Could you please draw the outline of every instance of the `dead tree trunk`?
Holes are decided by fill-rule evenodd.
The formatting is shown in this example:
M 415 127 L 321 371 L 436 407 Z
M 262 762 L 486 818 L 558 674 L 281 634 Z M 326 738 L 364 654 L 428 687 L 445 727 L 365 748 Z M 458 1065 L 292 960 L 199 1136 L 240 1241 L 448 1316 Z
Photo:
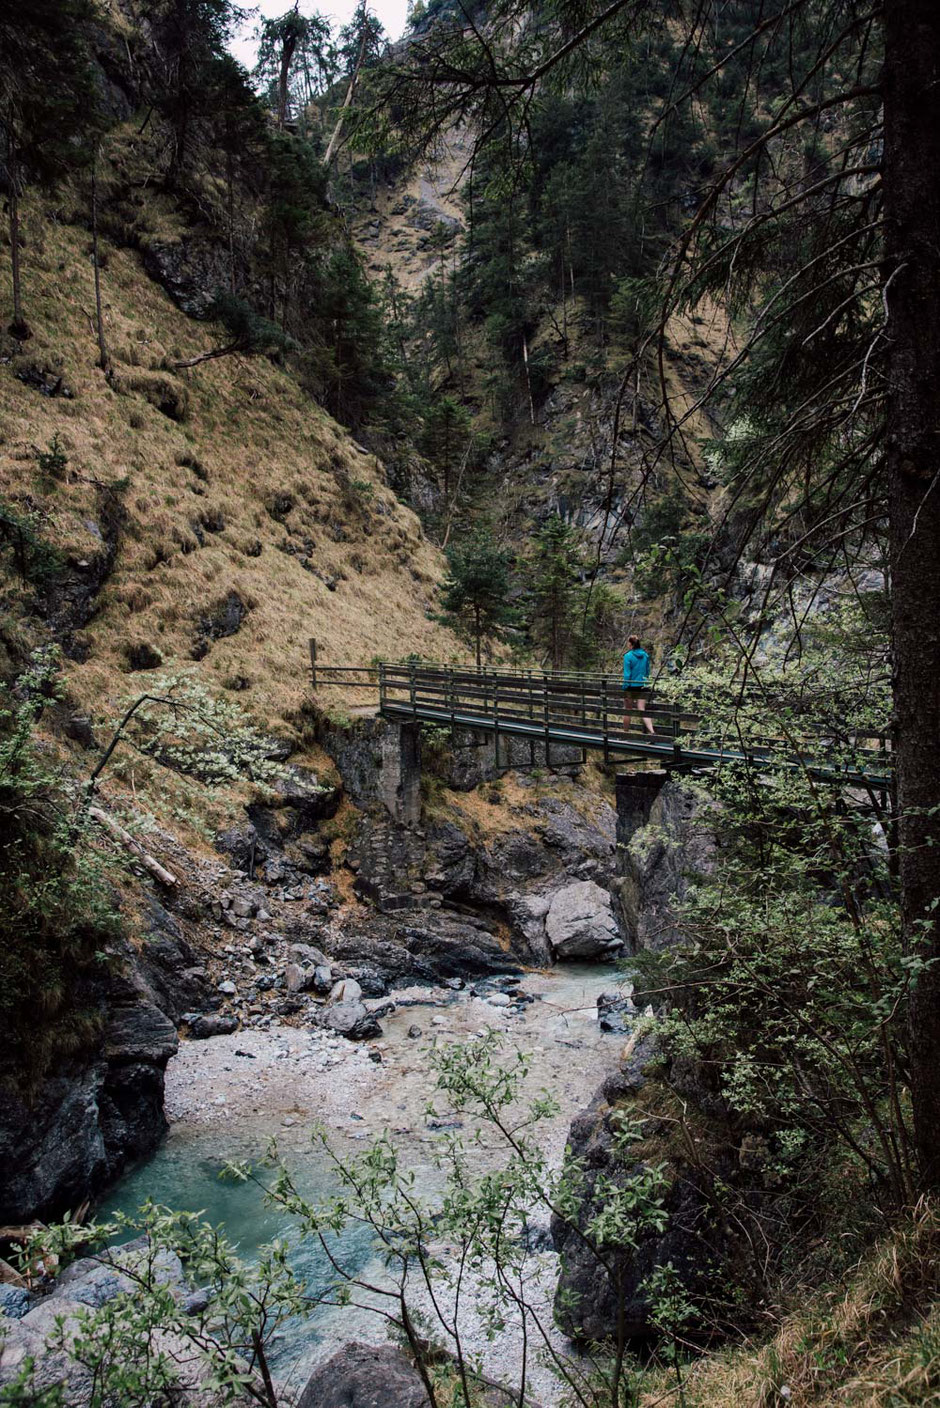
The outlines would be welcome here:
M 18 159 L 13 112 L 11 107 L 8 118 L 7 132 L 8 136 L 8 153 L 7 166 L 9 182 L 9 219 L 13 305 L 13 317 L 9 329 L 11 335 L 21 341 L 29 339 L 31 332 L 23 314 L 22 301 L 20 255 L 19 196 L 18 185 L 19 180 Z
M 940 262 L 936 238 L 940 225 L 940 9 L 935 0 L 894 0 L 885 9 L 884 116 L 885 275 L 890 366 L 886 450 L 889 495 L 901 900 L 903 929 L 908 950 L 929 963 L 916 978 L 910 1001 L 911 1089 L 915 1136 L 923 1189 L 940 1190 L 940 817 L 936 810 L 940 804 Z
M 98 225 L 97 176 L 97 151 L 92 164 L 91 179 L 91 202 L 93 259 L 97 337 L 99 352 L 98 365 L 108 376 L 112 370 L 104 331 L 100 273 Z

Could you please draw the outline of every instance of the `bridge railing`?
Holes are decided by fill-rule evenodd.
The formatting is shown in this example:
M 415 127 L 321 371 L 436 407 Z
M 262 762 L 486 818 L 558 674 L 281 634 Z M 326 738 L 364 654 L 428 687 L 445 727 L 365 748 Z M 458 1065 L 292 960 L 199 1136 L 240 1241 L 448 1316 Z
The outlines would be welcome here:
M 708 740 L 700 716 L 687 706 L 661 701 L 647 689 L 634 691 L 645 699 L 645 714 L 626 706 L 621 675 L 568 671 L 553 672 L 497 666 L 475 667 L 410 661 L 327 666 L 318 663 L 314 644 L 310 645 L 313 684 L 377 692 L 379 709 L 392 715 L 413 717 L 455 729 L 478 726 L 496 735 L 510 734 L 610 753 L 650 753 L 669 766 L 693 766 L 737 756 L 759 763 L 772 758 L 798 767 L 809 765 L 818 773 L 871 780 L 882 791 L 892 772 L 891 740 L 884 734 L 854 735 L 834 726 L 826 736 L 817 733 L 810 750 L 802 753 L 784 733 Z M 644 726 L 644 716 L 653 726 L 652 739 Z

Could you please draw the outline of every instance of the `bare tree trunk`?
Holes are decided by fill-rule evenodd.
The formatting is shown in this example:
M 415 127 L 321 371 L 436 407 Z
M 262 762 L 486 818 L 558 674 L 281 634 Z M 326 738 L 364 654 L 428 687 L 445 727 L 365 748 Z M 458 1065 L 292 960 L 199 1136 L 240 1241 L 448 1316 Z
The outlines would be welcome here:
M 527 339 L 523 332 L 522 341 L 523 359 L 528 401 L 530 417 L 530 422 L 534 426 L 536 422 L 535 410 L 531 382 L 529 363 L 529 353 Z
M 328 166 L 333 156 L 341 135 L 346 113 L 352 102 L 365 54 L 368 35 L 368 27 L 367 23 L 368 11 L 364 9 L 363 16 L 363 25 L 360 46 L 355 67 L 351 76 L 343 104 L 324 156 L 324 164 Z
M 286 126 L 288 103 L 288 87 L 290 70 L 297 44 L 296 36 L 289 35 L 283 39 L 278 82 L 278 98 L 277 121 L 278 127 L 282 129 Z
M 18 164 L 12 107 L 8 117 L 8 135 L 9 219 L 13 304 L 13 318 L 9 328 L 10 334 L 22 342 L 32 335 L 23 313 L 21 287 L 18 190 Z
M 109 376 L 112 370 L 104 331 L 101 290 L 98 230 L 97 181 L 97 150 L 93 159 L 91 174 L 91 202 L 93 259 L 96 317 L 96 325 L 99 354 L 98 366 Z
M 885 272 L 890 366 L 886 448 L 890 522 L 895 704 L 902 924 L 908 951 L 930 963 L 916 978 L 909 1004 L 912 1106 L 922 1188 L 940 1190 L 940 914 L 940 822 L 936 810 L 940 801 L 940 270 L 936 244 L 940 221 L 940 9 L 935 0 L 892 0 L 885 8 L 884 115 Z

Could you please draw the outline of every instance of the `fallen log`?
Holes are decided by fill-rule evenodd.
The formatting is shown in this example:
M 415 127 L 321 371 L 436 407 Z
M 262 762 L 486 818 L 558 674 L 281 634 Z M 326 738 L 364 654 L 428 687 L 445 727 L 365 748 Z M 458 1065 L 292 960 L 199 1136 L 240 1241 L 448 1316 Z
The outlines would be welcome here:
M 144 867 L 164 886 L 172 887 L 178 884 L 177 878 L 153 857 L 147 853 L 135 838 L 99 807 L 93 805 L 89 810 L 89 815 L 109 832 L 121 845 L 137 858 Z

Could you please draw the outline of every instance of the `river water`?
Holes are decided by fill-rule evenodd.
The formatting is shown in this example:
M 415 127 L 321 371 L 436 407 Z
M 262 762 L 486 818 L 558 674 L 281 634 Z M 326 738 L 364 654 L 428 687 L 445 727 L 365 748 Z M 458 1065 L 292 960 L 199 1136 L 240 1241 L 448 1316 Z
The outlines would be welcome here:
M 266 1204 L 260 1187 L 219 1177 L 228 1161 L 260 1162 L 273 1135 L 300 1189 L 314 1201 L 336 1188 L 336 1171 L 326 1152 L 309 1136 L 314 1121 L 324 1126 L 339 1157 L 362 1152 L 370 1140 L 386 1131 L 426 1195 L 441 1183 L 433 1157 L 448 1111 L 439 1108 L 440 1120 L 429 1119 L 425 1109 L 436 1093 L 429 1049 L 439 1042 L 477 1040 L 485 1031 L 498 1031 L 507 1057 L 522 1049 L 532 1060 L 524 1094 L 551 1091 L 560 1106 L 558 1115 L 541 1126 L 543 1148 L 556 1166 L 561 1161 L 569 1123 L 614 1066 L 624 1038 L 600 1033 L 596 1010 L 597 996 L 624 983 L 624 973 L 615 965 L 563 965 L 549 972 L 526 974 L 520 990 L 536 999 L 517 1013 L 492 1005 L 489 985 L 474 990 L 414 989 L 395 994 L 401 1005 L 383 1021 L 382 1039 L 357 1045 L 315 1030 L 279 1026 L 184 1044 L 167 1069 L 168 1137 L 153 1157 L 124 1178 L 98 1213 L 135 1212 L 146 1198 L 182 1210 L 204 1212 L 250 1260 L 261 1245 L 279 1237 L 290 1245 L 292 1264 L 314 1294 L 324 1291 L 332 1276 L 320 1246 L 299 1238 L 291 1218 Z M 367 1310 L 323 1307 L 302 1322 L 285 1327 L 273 1352 L 278 1377 L 302 1384 L 312 1364 L 349 1339 L 383 1340 L 382 1322 Z M 359 1227 L 342 1233 L 337 1247 L 346 1266 L 374 1278 L 379 1272 L 369 1231 Z M 517 1348 L 512 1327 L 491 1344 L 470 1325 L 466 1333 L 497 1375 L 510 1377 Z M 539 1254 L 542 1306 L 548 1310 L 557 1262 L 545 1236 Z M 481 1171 L 503 1157 L 497 1140 L 484 1132 L 478 1154 Z M 547 1374 L 543 1384 L 531 1383 L 547 1405 L 556 1397 Z M 408 1035 L 418 1025 L 421 1037 Z

